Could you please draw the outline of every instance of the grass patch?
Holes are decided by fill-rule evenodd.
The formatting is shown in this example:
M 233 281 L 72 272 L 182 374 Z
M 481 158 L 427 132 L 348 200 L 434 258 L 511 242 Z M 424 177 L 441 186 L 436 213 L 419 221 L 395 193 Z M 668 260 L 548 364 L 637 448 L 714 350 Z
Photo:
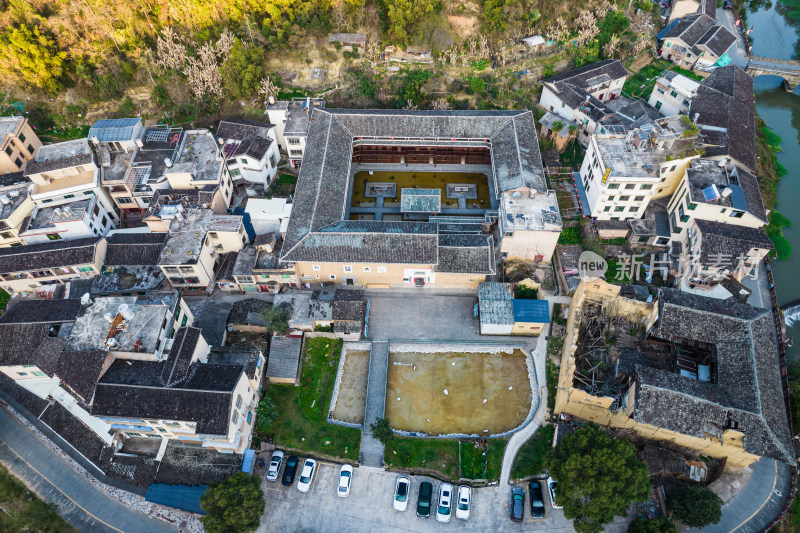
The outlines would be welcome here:
M 337 339 L 319 338 L 307 339 L 303 359 L 302 373 L 300 386 L 278 384 L 268 386 L 265 392 L 271 397 L 277 408 L 279 416 L 272 424 L 260 429 L 260 437 L 272 437 L 276 445 L 302 451 L 314 452 L 353 461 L 358 461 L 361 433 L 358 429 L 329 424 L 326 421 L 340 354 L 342 341 Z
M 460 455 L 460 473 L 462 478 L 473 479 L 484 479 L 486 474 L 487 460 L 485 450 L 480 447 L 476 441 L 459 441 Z
M 630 273 L 630 267 L 617 260 L 611 259 L 607 261 L 608 267 L 605 276 L 606 282 L 614 284 L 623 284 L 631 282 Z
M 783 141 L 782 138 L 768 127 L 763 125 L 760 129 L 764 135 L 765 141 L 769 146 L 775 150 L 780 151 L 780 146 Z
M 626 81 L 623 87 L 623 93 L 632 98 L 648 100 L 654 88 L 656 80 L 663 72 L 671 70 L 688 78 L 697 81 L 702 81 L 703 78 L 692 72 L 674 65 L 663 59 L 659 59 L 644 67 L 638 72 L 629 77 Z
M 624 245 L 628 242 L 626 237 L 616 237 L 618 238 L 606 239 L 601 239 L 601 244 L 606 245 Z
M 783 215 L 776 211 L 773 211 L 770 216 L 770 222 L 765 229 L 767 234 L 775 246 L 776 254 L 778 259 L 786 259 L 790 258 L 793 252 L 791 244 L 785 236 L 783 232 L 783 227 L 792 227 L 792 222 Z
M 564 152 L 559 155 L 559 159 L 562 166 L 573 168 L 580 168 L 583 161 L 583 154 L 584 152 L 580 145 L 577 141 L 573 140 L 565 149 Z
M 542 474 L 544 469 L 544 457 L 546 453 L 552 446 L 552 442 L 555 430 L 553 426 L 547 425 L 540 428 L 520 449 L 517 454 L 511 470 L 511 479 L 521 479 Z
M 554 408 L 557 391 L 556 388 L 558 383 L 560 368 L 547 357 L 546 360 L 546 383 L 548 394 L 548 401 L 547 399 L 548 410 L 552 412 Z M 563 348 L 563 339 L 560 339 L 561 345 Z
M 289 174 L 279 174 L 278 179 L 275 179 L 270 185 L 266 194 L 267 198 L 278 197 L 287 197 L 293 194 L 296 186 L 297 177 Z
M 24 531 L 37 532 L 78 533 L 78 530 L 74 528 L 58 515 L 56 506 L 45 502 L 29 491 L 25 485 L 8 471 L 4 466 L 0 465 L 0 517 L 0 532 L 20 532 Z
M 10 294 L 4 290 L 0 288 L 0 313 L 4 312 L 7 306 L 8 302 L 10 298 Z
M 488 440 L 488 448 L 486 454 L 487 460 L 486 479 L 489 481 L 499 481 L 501 473 L 503 458 L 508 441 L 508 438 L 496 438 Z
M 384 455 L 386 465 L 390 468 L 408 469 L 413 475 L 417 470 L 439 472 L 444 477 L 451 480 L 459 479 L 458 439 L 423 439 L 404 437 L 395 437 L 386 445 Z
M 558 239 L 558 244 L 582 244 L 583 241 L 581 235 L 580 227 L 578 226 L 564 227 Z

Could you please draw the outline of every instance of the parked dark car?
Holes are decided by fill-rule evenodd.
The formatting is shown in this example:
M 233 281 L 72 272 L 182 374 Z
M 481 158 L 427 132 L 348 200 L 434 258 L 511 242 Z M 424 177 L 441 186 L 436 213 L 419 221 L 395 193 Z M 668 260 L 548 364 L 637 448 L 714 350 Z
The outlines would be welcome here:
M 523 522 L 525 493 L 523 489 L 519 488 L 512 489 L 510 507 L 510 517 L 512 521 L 519 522 Z
M 532 518 L 544 518 L 545 514 L 545 508 L 542 485 L 540 481 L 531 481 L 528 485 L 530 504 Z
M 290 486 L 293 484 L 299 462 L 299 457 L 292 455 L 287 459 L 286 464 L 282 478 L 282 484 L 285 486 Z
M 427 518 L 430 516 L 432 493 L 432 483 L 427 481 L 420 482 L 418 500 L 416 512 L 418 517 Z

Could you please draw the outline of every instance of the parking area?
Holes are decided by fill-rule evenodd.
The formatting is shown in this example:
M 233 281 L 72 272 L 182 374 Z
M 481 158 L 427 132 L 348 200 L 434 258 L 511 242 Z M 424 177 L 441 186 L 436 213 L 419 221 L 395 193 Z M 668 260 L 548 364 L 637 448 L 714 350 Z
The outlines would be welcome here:
M 526 489 L 526 508 L 523 523 L 510 522 L 509 514 L 510 488 L 490 487 L 473 490 L 470 518 L 466 521 L 459 520 L 453 515 L 450 523 L 438 523 L 433 515 L 426 519 L 415 516 L 420 482 L 427 480 L 434 484 L 433 508 L 437 504 L 440 481 L 423 476 L 411 476 L 411 490 L 407 511 L 395 512 L 392 507 L 395 482 L 398 474 L 371 468 L 355 468 L 349 498 L 340 498 L 336 494 L 339 466 L 321 462 L 311 490 L 305 495 L 296 489 L 297 479 L 292 487 L 283 487 L 279 481 L 273 482 L 263 481 L 266 504 L 258 532 L 322 532 L 353 533 L 440 532 L 455 530 L 512 532 L 541 530 L 556 531 L 573 531 L 571 524 L 564 516 L 562 511 L 553 509 L 546 497 L 546 519 L 532 519 Z

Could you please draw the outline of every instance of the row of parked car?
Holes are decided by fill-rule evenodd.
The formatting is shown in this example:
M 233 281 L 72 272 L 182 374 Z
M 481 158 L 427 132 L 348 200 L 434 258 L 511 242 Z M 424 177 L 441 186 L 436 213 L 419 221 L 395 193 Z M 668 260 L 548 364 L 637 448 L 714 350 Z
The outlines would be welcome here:
M 302 465 L 297 486 L 298 491 L 305 493 L 309 492 L 318 468 L 318 462 L 308 457 Z M 339 497 L 349 497 L 353 471 L 353 466 L 345 464 L 340 467 L 339 479 L 336 490 Z M 300 461 L 297 456 L 293 455 L 286 459 L 281 481 L 284 486 L 291 486 L 294 482 Z M 276 449 L 271 458 L 266 477 L 267 481 L 276 481 L 280 476 L 280 472 L 284 462 L 284 452 Z
M 438 496 L 438 503 L 434 513 L 437 521 L 444 523 L 450 522 L 453 512 L 454 486 L 449 483 L 441 483 Z M 411 496 L 411 480 L 406 476 L 399 476 L 396 481 L 394 495 L 393 506 L 394 510 L 402 512 L 406 510 Z M 433 498 L 433 484 L 427 480 L 420 483 L 416 511 L 417 517 L 428 518 L 432 512 Z M 465 520 L 469 518 L 470 512 L 472 489 L 467 486 L 463 485 L 458 487 L 458 491 L 455 495 L 455 515 L 457 519 Z
M 528 483 L 528 491 L 531 516 L 536 519 L 545 517 L 545 507 L 542 482 L 535 480 Z M 525 501 L 525 491 L 521 488 L 512 488 L 510 506 L 510 517 L 512 521 L 521 522 L 523 521 Z M 560 509 L 563 508 L 556 503 L 556 492 L 557 482 L 548 476 L 546 483 L 549 491 L 551 504 L 554 509 Z

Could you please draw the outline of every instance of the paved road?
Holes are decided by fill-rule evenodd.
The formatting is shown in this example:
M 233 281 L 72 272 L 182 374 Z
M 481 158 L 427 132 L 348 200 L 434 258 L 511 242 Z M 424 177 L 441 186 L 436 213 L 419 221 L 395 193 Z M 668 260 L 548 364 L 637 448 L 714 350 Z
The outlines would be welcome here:
M 360 453 L 361 465 L 369 467 L 384 467 L 384 445 L 372 436 L 370 425 L 384 416 L 386 391 L 386 380 L 388 365 L 388 342 L 375 342 L 371 346 L 367 390 L 365 405 L 364 429 L 362 436 Z
M 732 59 L 731 64 L 736 65 L 742 68 L 746 67 L 749 59 L 744 45 L 743 38 L 735 25 L 735 21 L 732 12 L 728 10 L 717 9 L 717 22 L 730 31 L 733 35 L 737 37 L 735 44 L 727 53 Z
M 64 518 L 82 532 L 151 533 L 173 533 L 177 530 L 128 507 L 99 490 L 84 477 L 78 473 L 62 458 L 54 453 L 14 417 L 0 408 L 0 460 L 17 476 L 28 482 L 45 501 L 56 504 Z
M 783 508 L 788 497 L 791 483 L 791 469 L 788 465 L 769 459 L 762 459 L 755 463 L 750 480 L 738 494 L 722 507 L 722 519 L 718 524 L 700 529 L 689 529 L 688 533 L 757 533 L 764 530 Z

